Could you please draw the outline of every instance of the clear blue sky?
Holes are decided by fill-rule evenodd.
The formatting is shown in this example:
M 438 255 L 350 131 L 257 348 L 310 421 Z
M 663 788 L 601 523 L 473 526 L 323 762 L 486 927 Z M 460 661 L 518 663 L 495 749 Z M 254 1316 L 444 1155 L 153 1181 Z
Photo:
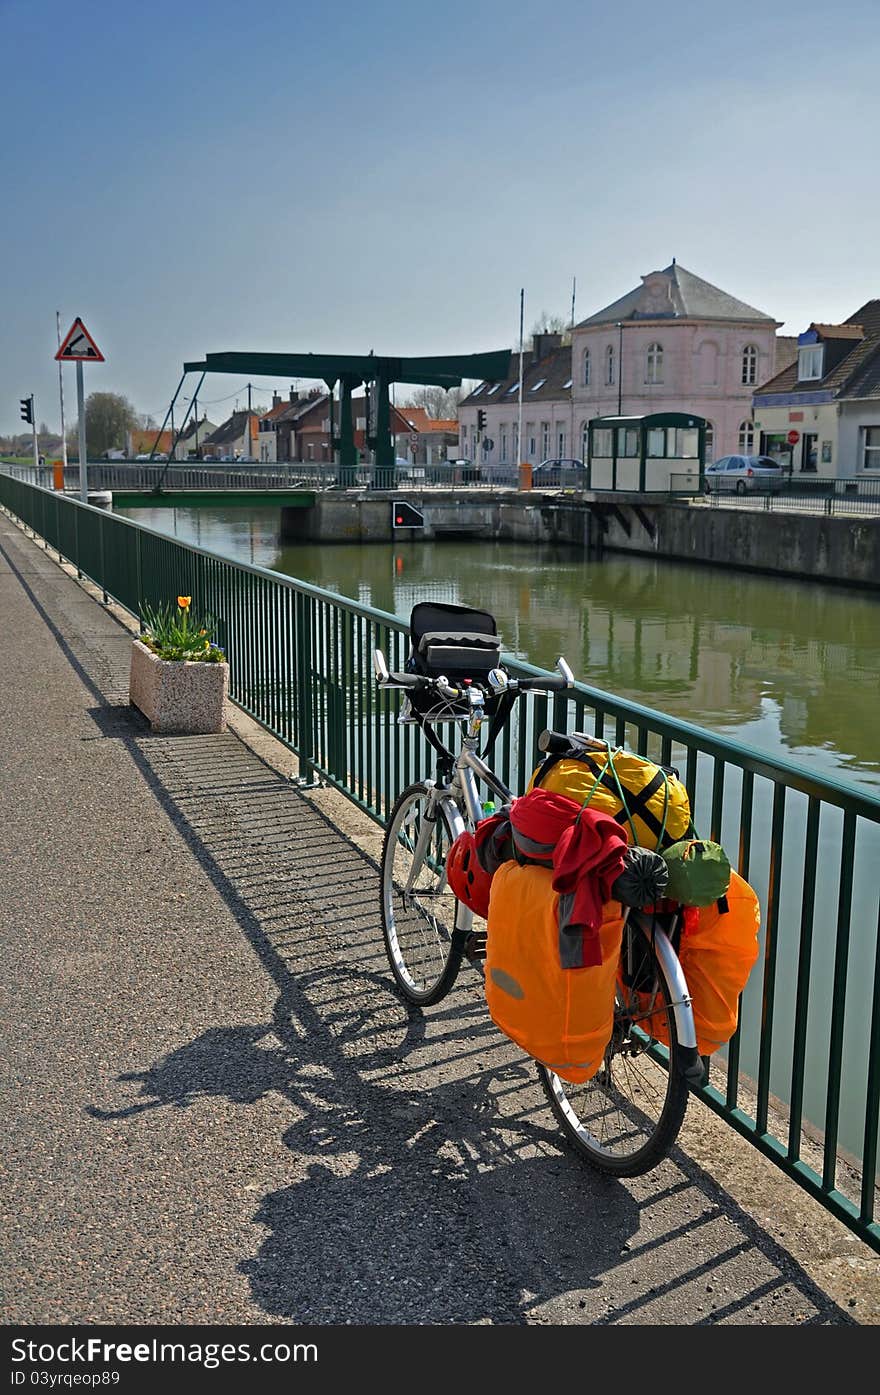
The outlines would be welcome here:
M 85 367 L 85 389 L 118 391 L 161 420 L 186 359 L 225 349 L 390 353 L 469 352 L 514 345 L 518 337 L 520 288 L 524 287 L 526 331 L 542 309 L 568 317 L 574 276 L 579 319 L 613 300 L 675 256 L 685 267 L 800 331 L 812 320 L 837 321 L 879 293 L 880 7 L 876 0 L 702 0 L 558 0 L 544 7 L 500 0 L 448 0 L 437 6 L 391 0 L 320 5 L 293 0 L 110 3 L 106 0 L 0 0 L 3 130 L 0 159 L 3 330 L 0 352 L 0 432 L 20 429 L 18 398 L 35 391 L 38 419 L 59 425 L 54 312 L 61 310 L 62 332 L 80 314 L 108 361 Z M 204 401 L 235 393 L 239 380 L 215 376 L 203 388 Z M 74 416 L 75 378 L 65 369 L 66 416 Z M 206 409 L 218 421 L 233 404 L 227 400 Z

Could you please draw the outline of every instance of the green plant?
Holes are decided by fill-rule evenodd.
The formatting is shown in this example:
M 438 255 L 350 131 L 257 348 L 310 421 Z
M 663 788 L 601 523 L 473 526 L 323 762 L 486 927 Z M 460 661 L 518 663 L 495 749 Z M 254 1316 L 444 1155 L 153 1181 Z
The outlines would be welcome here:
M 153 607 L 144 602 L 141 605 L 141 642 L 161 659 L 173 661 L 225 662 L 225 653 L 212 641 L 217 622 L 210 616 L 198 617 L 191 612 L 191 596 L 178 596 L 176 608 L 169 603 Z

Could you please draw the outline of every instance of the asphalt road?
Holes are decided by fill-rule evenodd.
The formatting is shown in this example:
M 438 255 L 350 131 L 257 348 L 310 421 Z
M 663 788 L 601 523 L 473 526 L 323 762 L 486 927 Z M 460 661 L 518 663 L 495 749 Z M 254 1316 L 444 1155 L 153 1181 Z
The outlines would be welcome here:
M 0 919 L 4 964 L 0 1098 L 4 1127 L 2 1311 L 5 1323 L 111 1323 L 851 1325 L 879 1320 L 879 1259 L 694 1100 L 676 1151 L 654 1173 L 625 1183 L 595 1176 L 566 1150 L 543 1104 L 531 1065 L 490 1023 L 476 976 L 467 972 L 450 998 L 422 1014 L 409 1011 L 391 989 L 379 929 L 375 829 L 336 795 L 298 791 L 286 777 L 291 757 L 240 716 L 223 736 L 155 737 L 126 699 L 130 633 L 91 591 L 0 514 Z

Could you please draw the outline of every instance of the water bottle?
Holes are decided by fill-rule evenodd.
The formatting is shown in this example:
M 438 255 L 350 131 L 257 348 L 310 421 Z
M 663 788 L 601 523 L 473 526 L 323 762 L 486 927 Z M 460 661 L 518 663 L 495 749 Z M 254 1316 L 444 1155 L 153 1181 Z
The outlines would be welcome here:
M 496 811 L 496 806 L 493 800 L 489 799 L 482 804 L 482 814 L 484 818 L 493 815 Z

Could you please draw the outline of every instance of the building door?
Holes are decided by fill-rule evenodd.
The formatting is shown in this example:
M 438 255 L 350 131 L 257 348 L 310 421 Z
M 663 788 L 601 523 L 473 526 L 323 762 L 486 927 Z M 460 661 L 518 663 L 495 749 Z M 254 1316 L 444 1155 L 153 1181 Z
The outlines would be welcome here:
M 804 433 L 802 439 L 801 472 L 817 473 L 818 453 L 817 443 L 818 439 L 818 433 Z

